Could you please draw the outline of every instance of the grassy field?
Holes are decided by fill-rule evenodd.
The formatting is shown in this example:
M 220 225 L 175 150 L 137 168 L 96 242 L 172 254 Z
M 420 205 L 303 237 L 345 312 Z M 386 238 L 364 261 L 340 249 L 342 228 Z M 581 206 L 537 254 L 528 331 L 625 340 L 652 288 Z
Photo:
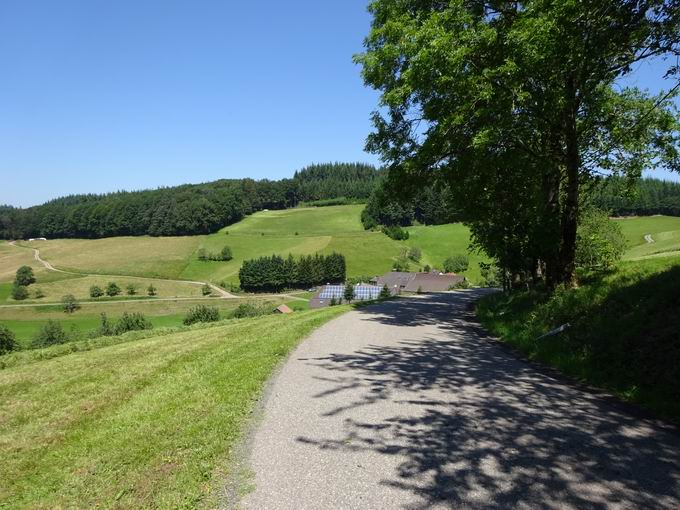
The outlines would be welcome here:
M 48 320 L 57 320 L 76 339 L 99 327 L 101 313 L 106 313 L 109 319 L 115 320 L 125 312 L 136 312 L 143 313 L 155 327 L 172 326 L 181 325 L 188 309 L 199 304 L 204 304 L 217 307 L 224 316 L 244 302 L 250 302 L 254 304 L 271 306 L 272 309 L 284 302 L 291 306 L 302 304 L 298 309 L 303 308 L 305 303 L 282 298 L 261 297 L 246 300 L 226 299 L 195 299 L 144 301 L 120 301 L 93 303 L 82 303 L 80 310 L 70 315 L 65 314 L 60 305 L 46 306 L 0 307 L 0 325 L 7 327 L 16 335 L 18 341 L 22 347 L 28 347 L 34 336 Z
M 0 282 L 12 282 L 15 276 L 16 270 L 20 267 L 25 265 L 33 268 L 35 275 L 41 275 L 46 272 L 43 266 L 34 259 L 33 252 L 27 249 L 21 249 L 11 245 L 7 242 L 1 240 L 0 245 Z
M 423 251 L 422 265 L 428 264 L 433 267 L 442 268 L 445 259 L 456 254 L 463 254 L 469 257 L 470 265 L 468 271 L 463 274 L 472 282 L 477 284 L 481 279 L 479 262 L 488 262 L 488 257 L 476 252 L 470 252 L 468 248 L 470 244 L 470 230 L 461 223 L 432 226 L 416 226 L 407 228 L 410 236 L 406 243 L 410 246 L 417 246 Z
M 233 321 L 213 327 L 142 339 L 0 370 L 0 480 L 0 507 L 15 508 L 214 508 L 222 484 L 229 472 L 232 450 L 271 370 L 303 338 L 315 328 L 346 310 L 343 306 L 324 310 Z
M 614 271 L 602 274 L 586 275 L 581 278 L 579 287 L 574 289 L 559 289 L 552 295 L 540 292 L 527 292 L 495 295 L 484 299 L 478 306 L 478 315 L 487 329 L 536 360 L 551 365 L 576 378 L 608 389 L 624 399 L 640 404 L 667 418 L 680 422 L 680 337 L 678 331 L 680 272 L 680 256 L 671 256 L 621 262 Z M 564 334 L 538 339 L 547 332 L 569 322 L 571 326 Z
M 649 217 L 637 217 L 613 220 L 619 224 L 627 240 L 629 248 L 625 256 L 628 260 L 671 253 L 680 251 L 680 217 L 652 216 Z M 651 235 L 654 242 L 648 244 L 644 237 L 647 233 Z

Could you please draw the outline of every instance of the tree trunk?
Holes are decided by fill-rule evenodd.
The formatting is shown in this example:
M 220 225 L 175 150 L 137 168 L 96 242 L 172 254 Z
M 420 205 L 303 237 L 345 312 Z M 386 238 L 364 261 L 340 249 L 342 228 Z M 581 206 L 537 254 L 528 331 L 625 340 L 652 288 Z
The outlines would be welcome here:
M 570 105 L 565 116 L 565 140 L 566 144 L 565 161 L 566 180 L 564 206 L 562 217 L 562 237 L 560 251 L 559 282 L 572 286 L 574 282 L 576 244 L 579 206 L 579 172 L 581 163 L 578 142 L 578 137 L 576 124 L 577 104 L 573 83 L 570 78 L 567 86 L 568 104 Z

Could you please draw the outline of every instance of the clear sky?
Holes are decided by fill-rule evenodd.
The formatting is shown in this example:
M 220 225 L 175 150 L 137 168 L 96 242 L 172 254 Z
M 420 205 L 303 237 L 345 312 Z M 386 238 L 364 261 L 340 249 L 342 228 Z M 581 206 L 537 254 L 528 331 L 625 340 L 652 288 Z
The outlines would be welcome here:
M 340 161 L 378 162 L 377 158 L 362 151 L 370 127 L 369 114 L 376 107 L 377 93 L 365 88 L 351 57 L 362 49 L 362 41 L 369 28 L 366 0 L 233 2 L 225 0 L 58 0 L 2 0 L 0 8 L 0 203 L 29 206 L 64 194 L 146 188 L 235 177 L 276 178 L 291 176 L 293 171 L 313 162 Z M 637 74 L 643 86 L 659 88 L 662 84 L 647 67 Z

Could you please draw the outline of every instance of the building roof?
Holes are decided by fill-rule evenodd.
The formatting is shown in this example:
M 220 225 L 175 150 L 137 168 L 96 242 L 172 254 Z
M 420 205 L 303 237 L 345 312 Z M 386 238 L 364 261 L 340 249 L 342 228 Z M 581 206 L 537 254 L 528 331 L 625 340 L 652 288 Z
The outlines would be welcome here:
M 276 312 L 282 313 L 284 314 L 288 314 L 293 312 L 293 310 L 286 305 L 284 304 L 282 304 L 276 308 L 275 311 Z
M 453 274 L 421 273 L 416 273 L 414 278 L 410 281 L 404 290 L 408 292 L 418 292 L 419 290 L 422 292 L 441 292 L 449 290 L 450 287 L 462 282 L 465 278 L 459 275 Z
M 382 276 L 378 277 L 376 280 L 376 285 L 382 288 L 385 284 L 391 291 L 395 289 L 397 291 L 403 289 L 415 278 L 418 273 L 412 272 L 403 272 L 391 271 Z

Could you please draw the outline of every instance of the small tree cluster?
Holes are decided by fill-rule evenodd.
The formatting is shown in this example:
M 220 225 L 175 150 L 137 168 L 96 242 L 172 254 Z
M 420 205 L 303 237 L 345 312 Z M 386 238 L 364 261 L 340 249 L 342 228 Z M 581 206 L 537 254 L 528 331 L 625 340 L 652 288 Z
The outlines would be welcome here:
M 122 316 L 114 323 L 110 321 L 105 313 L 101 314 L 100 326 L 97 330 L 97 336 L 107 336 L 120 335 L 126 332 L 131 331 L 152 329 L 154 327 L 149 320 L 141 313 L 132 313 L 124 312 Z
M 62 344 L 68 341 L 68 337 L 66 333 L 59 322 L 52 320 L 48 320 L 46 324 L 38 331 L 32 342 L 32 346 L 37 348 L 46 347 L 53 345 Z
M 588 269 L 608 269 L 621 258 L 626 249 L 626 241 L 619 224 L 610 220 L 606 212 L 595 209 L 587 209 L 581 213 L 580 223 L 577 232 L 576 257 L 576 266 Z
M 421 261 L 422 255 L 422 251 L 417 247 L 411 247 L 408 251 L 407 255 L 409 259 L 417 263 Z
M 73 294 L 69 294 L 62 297 L 62 306 L 64 312 L 70 314 L 76 311 L 81 308 L 80 304 Z
M 462 254 L 457 254 L 447 258 L 444 262 L 444 271 L 448 273 L 461 273 L 467 271 L 469 264 L 469 259 L 466 255 Z
M 233 256 L 231 248 L 229 246 L 225 246 L 218 252 L 209 252 L 204 248 L 200 248 L 197 252 L 197 256 L 198 260 L 205 261 L 227 261 L 232 260 Z
M 16 272 L 11 294 L 13 299 L 18 300 L 24 300 L 29 297 L 29 293 L 27 287 L 28 286 L 36 281 L 33 270 L 30 266 L 21 266 Z
M 301 288 L 324 283 L 334 283 L 344 281 L 346 276 L 346 263 L 343 255 L 336 253 L 328 255 L 303 256 L 296 260 L 291 254 L 286 258 L 277 255 L 244 261 L 239 273 L 240 284 L 241 288 L 247 291 L 278 291 L 284 288 Z
M 220 320 L 220 313 L 218 307 L 211 307 L 204 305 L 199 305 L 188 310 L 183 322 L 184 325 L 190 325 L 201 322 L 215 322 Z
M 382 228 L 382 231 L 389 237 L 395 240 L 407 240 L 410 236 L 408 231 L 397 225 L 392 226 L 387 226 Z

